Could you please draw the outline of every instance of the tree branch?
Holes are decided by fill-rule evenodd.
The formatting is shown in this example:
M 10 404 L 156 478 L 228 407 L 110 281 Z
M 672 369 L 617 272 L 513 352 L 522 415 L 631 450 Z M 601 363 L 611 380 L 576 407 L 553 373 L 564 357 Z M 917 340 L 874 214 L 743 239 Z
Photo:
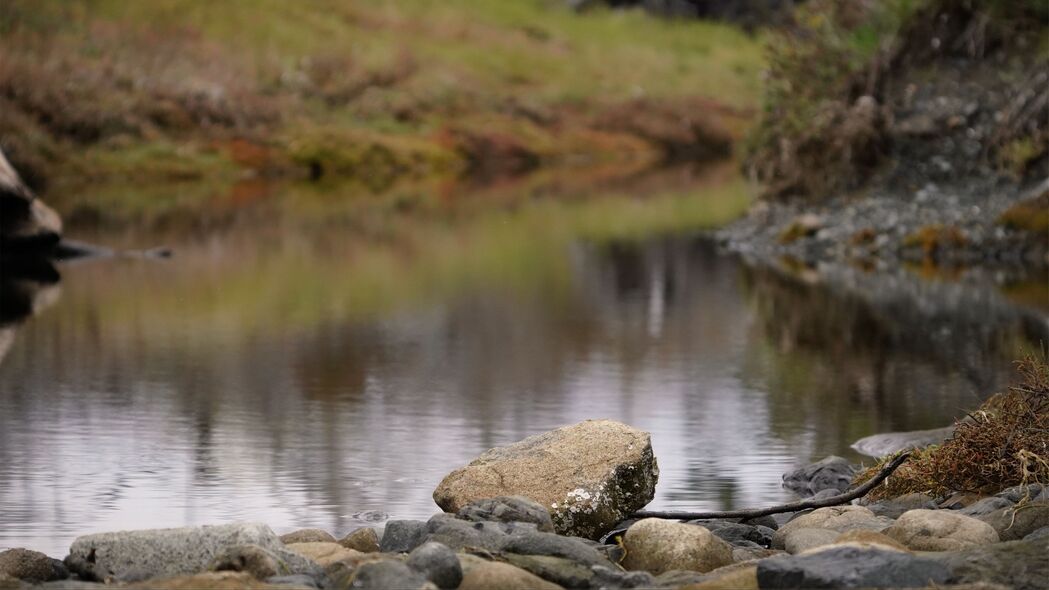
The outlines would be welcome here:
M 663 511 L 639 511 L 632 514 L 627 518 L 656 518 L 686 520 L 703 519 L 720 519 L 735 518 L 750 519 L 773 514 L 789 512 L 840 505 L 865 495 L 873 489 L 883 481 L 910 457 L 911 453 L 907 452 L 898 456 L 889 463 L 874 477 L 862 485 L 852 490 L 839 495 L 817 500 L 808 500 L 758 509 L 747 509 L 731 511 L 703 512 Z

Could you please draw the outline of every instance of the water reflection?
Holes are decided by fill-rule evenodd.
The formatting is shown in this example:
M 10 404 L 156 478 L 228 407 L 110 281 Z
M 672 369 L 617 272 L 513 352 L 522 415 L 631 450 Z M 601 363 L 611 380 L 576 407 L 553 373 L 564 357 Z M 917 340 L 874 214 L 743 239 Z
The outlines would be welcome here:
M 1014 305 L 992 286 L 981 282 L 931 284 L 909 275 L 876 278 L 842 271 L 812 284 L 775 270 L 751 269 L 722 255 L 706 240 L 685 235 L 626 240 L 584 237 L 545 221 L 499 235 L 522 235 L 510 254 L 514 274 L 499 264 L 435 265 L 423 250 L 408 248 L 436 273 L 406 261 L 403 243 L 388 244 L 378 260 L 411 276 L 411 291 L 426 294 L 385 307 L 361 296 L 360 284 L 374 279 L 357 243 L 336 232 L 306 238 L 298 232 L 268 236 L 264 244 L 251 231 L 180 244 L 172 261 L 114 260 L 67 267 L 63 301 L 23 326 L 0 371 L 0 547 L 26 545 L 60 556 L 76 533 L 99 530 L 255 519 L 281 530 L 316 525 L 340 534 L 385 512 L 396 518 L 425 516 L 436 510 L 429 495 L 439 478 L 487 448 L 583 418 L 611 417 L 651 431 L 662 471 L 655 507 L 708 509 L 781 502 L 780 475 L 792 465 L 831 453 L 847 453 L 850 442 L 877 431 L 938 427 L 1009 378 L 1009 361 L 1024 347 L 1046 336 L 1044 313 Z M 447 226 L 463 249 L 446 251 L 452 259 L 474 260 L 478 243 L 467 228 Z M 5 314 L 16 299 L 5 285 Z M 431 243 L 444 244 L 443 235 L 426 234 Z

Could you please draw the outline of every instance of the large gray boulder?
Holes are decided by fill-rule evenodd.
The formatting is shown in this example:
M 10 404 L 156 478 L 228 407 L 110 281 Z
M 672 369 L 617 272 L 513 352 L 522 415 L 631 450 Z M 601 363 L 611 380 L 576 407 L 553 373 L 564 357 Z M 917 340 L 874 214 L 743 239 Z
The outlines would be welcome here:
M 949 578 L 949 569 L 939 562 L 908 553 L 880 547 L 860 547 L 848 545 L 832 545 L 799 555 L 771 557 L 757 562 L 757 576 L 759 587 L 763 589 L 782 588 L 920 588 L 943 583 Z
M 40 200 L 26 187 L 17 173 L 0 150 L 0 245 L 18 243 L 48 246 L 58 242 L 62 231 L 62 224 L 58 215 Z
M 278 556 L 289 555 L 278 537 L 268 526 L 258 523 L 237 523 L 226 525 L 144 530 L 102 533 L 78 537 L 72 544 L 66 564 L 72 570 L 90 578 L 141 579 L 178 576 L 206 571 L 213 560 L 230 548 L 245 545 L 255 545 Z
M 607 420 L 590 420 L 530 437 L 517 443 L 489 450 L 466 466 L 447 475 L 433 493 L 434 500 L 444 511 L 455 513 L 477 500 L 507 496 L 523 496 L 549 509 L 556 532 L 595 539 L 633 512 L 645 506 L 654 496 L 658 472 L 649 434 L 618 422 Z

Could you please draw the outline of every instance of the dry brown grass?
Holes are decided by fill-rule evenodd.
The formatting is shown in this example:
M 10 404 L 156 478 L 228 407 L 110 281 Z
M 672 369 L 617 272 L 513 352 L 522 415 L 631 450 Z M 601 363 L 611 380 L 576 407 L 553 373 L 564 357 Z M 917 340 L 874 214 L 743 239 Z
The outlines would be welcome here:
M 958 424 L 954 435 L 941 445 L 919 450 L 884 483 L 868 496 L 874 499 L 894 497 L 911 492 L 921 492 L 936 496 L 956 491 L 984 494 L 996 492 L 1011 486 L 1036 482 L 1049 483 L 1049 365 L 1044 357 L 1029 357 L 1016 363 L 1020 379 L 1018 384 L 990 398 Z M 856 484 L 869 480 L 891 456 L 856 476 Z

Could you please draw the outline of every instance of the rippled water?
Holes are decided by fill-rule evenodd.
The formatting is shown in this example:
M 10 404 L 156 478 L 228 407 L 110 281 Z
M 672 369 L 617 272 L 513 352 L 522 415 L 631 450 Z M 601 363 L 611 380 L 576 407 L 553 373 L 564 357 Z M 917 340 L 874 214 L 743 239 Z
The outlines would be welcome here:
M 423 518 L 437 510 L 429 495 L 442 476 L 490 447 L 585 418 L 611 417 L 651 432 L 662 473 L 653 507 L 708 510 L 783 502 L 780 475 L 793 466 L 833 453 L 850 455 L 849 443 L 874 432 L 940 427 L 1009 379 L 1009 361 L 1046 334 L 1046 310 L 1022 295 L 976 282 L 923 279 L 907 271 L 888 280 L 857 274 L 822 280 L 745 267 L 690 231 L 688 220 L 621 232 L 611 220 L 597 229 L 579 209 L 544 201 L 468 217 L 448 216 L 375 230 L 366 224 L 291 224 L 273 220 L 185 227 L 152 220 L 122 234 L 95 223 L 94 241 L 174 247 L 169 260 L 123 258 L 60 264 L 54 277 L 47 268 L 4 269 L 0 373 L 0 547 L 27 546 L 61 557 L 75 535 L 104 530 L 257 520 L 283 531 L 315 525 L 338 534 L 388 518 Z M 678 196 L 641 201 L 646 212 L 667 207 L 680 218 Z M 609 202 L 634 219 L 637 200 Z

